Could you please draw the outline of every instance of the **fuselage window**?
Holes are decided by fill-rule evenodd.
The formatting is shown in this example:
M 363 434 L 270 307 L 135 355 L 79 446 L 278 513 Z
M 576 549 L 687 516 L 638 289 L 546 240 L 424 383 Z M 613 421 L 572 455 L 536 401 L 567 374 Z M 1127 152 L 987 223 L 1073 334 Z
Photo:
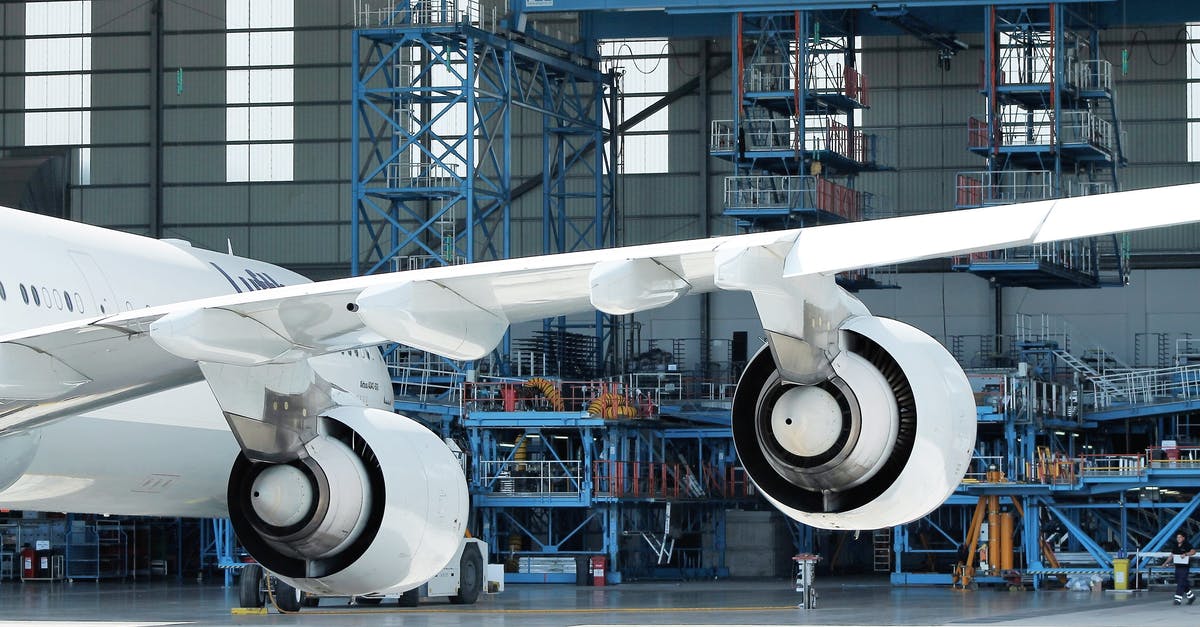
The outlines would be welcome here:
M 0 283 L 0 301 L 6 301 L 6 294 L 3 283 L 1 281 Z
M 32 292 L 32 296 L 35 306 L 41 306 L 41 300 L 36 286 L 30 285 L 30 291 Z
M 29 303 L 29 297 L 26 286 L 23 284 L 19 284 L 20 289 L 24 303 L 27 304 Z
M 59 291 L 56 288 L 52 293 L 56 307 L 60 310 L 64 309 L 63 308 L 63 300 Z
M 41 288 L 42 296 L 42 300 L 44 301 L 47 308 L 52 308 L 53 303 L 51 299 L 51 295 L 48 289 L 43 287 Z
M 69 312 L 74 312 L 74 308 L 70 293 L 65 291 L 63 293 L 63 297 L 65 301 L 66 306 Z
M 84 302 L 79 293 L 75 291 L 74 296 L 74 300 L 78 308 L 79 313 L 84 313 Z

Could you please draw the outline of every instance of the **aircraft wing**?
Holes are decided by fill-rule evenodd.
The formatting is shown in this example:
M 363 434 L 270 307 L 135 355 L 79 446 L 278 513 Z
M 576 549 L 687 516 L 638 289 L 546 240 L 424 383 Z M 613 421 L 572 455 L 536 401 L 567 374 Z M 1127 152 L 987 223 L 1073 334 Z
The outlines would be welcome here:
M 729 261 L 747 253 L 782 260 L 782 279 L 1015 246 L 1200 221 L 1200 183 L 1091 196 L 770 232 L 451 266 L 298 285 L 178 303 L 0 337 L 0 430 L 35 414 L 47 418 L 201 379 L 197 361 L 248 366 L 289 362 L 350 348 L 394 341 L 457 359 L 473 359 L 488 354 L 512 323 L 597 309 L 622 314 L 663 306 L 685 295 L 745 284 L 725 271 Z

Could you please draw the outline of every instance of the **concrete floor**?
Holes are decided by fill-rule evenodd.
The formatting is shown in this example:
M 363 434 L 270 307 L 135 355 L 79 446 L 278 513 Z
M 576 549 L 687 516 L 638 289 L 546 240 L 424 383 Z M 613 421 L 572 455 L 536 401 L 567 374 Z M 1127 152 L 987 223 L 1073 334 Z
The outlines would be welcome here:
M 564 585 L 512 585 L 502 594 L 483 597 L 475 606 L 456 606 L 434 601 L 412 609 L 387 605 L 365 608 L 350 608 L 327 601 L 298 615 L 232 616 L 237 590 L 192 583 L 0 583 L 0 625 L 37 625 L 41 627 L 88 624 L 98 627 L 174 625 L 404 625 L 409 627 L 465 625 L 539 627 L 560 626 L 675 625 L 689 627 L 759 625 L 1023 625 L 1143 627 L 1200 624 L 1200 605 L 1173 607 L 1168 588 L 1133 593 L 1048 591 L 1018 592 L 984 589 L 965 593 L 943 588 L 892 588 L 884 580 L 818 579 L 819 605 L 815 610 L 796 609 L 798 597 L 783 580 L 670 583 L 631 583 L 605 588 L 580 588 Z

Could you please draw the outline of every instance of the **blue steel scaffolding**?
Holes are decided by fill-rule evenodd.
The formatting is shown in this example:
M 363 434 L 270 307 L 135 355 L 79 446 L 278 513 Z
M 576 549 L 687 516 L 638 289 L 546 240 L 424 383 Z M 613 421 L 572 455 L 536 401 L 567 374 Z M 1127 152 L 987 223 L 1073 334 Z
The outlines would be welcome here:
M 734 45 L 732 49 L 735 77 L 733 119 L 712 121 L 710 155 L 732 162 L 736 173 L 725 180 L 724 211 L 747 230 L 769 230 L 822 223 L 861 220 L 868 207 L 869 195 L 854 190 L 854 178 L 860 172 L 879 169 L 876 157 L 876 138 L 857 129 L 856 112 L 868 106 L 867 80 L 857 71 L 853 19 L 822 19 L 821 14 L 805 11 L 783 13 L 736 13 L 732 19 Z
M 1167 573 L 1155 570 L 1164 543 L 1178 530 L 1193 539 L 1200 535 L 1200 523 L 1193 519 L 1200 482 L 1200 434 L 1190 417 L 1200 410 L 1200 365 L 1189 357 L 1190 338 L 1181 342 L 1176 366 L 1130 368 L 1103 350 L 1073 347 L 1070 329 L 1043 316 L 1040 321 L 1020 320 L 1010 346 L 1022 365 L 1016 368 L 969 372 L 980 418 L 975 461 L 960 489 L 945 505 L 923 519 L 895 529 L 893 548 L 896 558 L 891 577 L 894 584 L 991 584 L 1040 587 L 1051 581 L 1074 576 L 1113 577 L 1113 559 L 1129 557 L 1131 577 L 1162 579 Z M 1006 546 L 989 541 L 1005 538 Z
M 985 54 L 979 70 L 980 90 L 986 97 L 986 116 L 968 119 L 969 150 L 987 159 L 984 171 L 958 173 L 956 184 L 956 207 L 965 208 L 1119 191 L 1117 172 L 1125 163 L 1122 132 L 1117 112 L 1112 64 L 1101 57 L 1098 28 L 1085 13 L 1088 7 L 1051 4 L 1042 6 L 986 7 Z M 1127 243 L 1121 235 L 973 254 L 955 261 L 955 269 L 970 271 L 1001 285 L 1039 288 L 1079 288 L 1126 284 L 1129 272 Z
M 524 381 L 503 381 L 468 384 L 464 394 L 464 423 L 470 444 L 472 498 L 481 535 L 505 562 L 508 582 L 575 582 L 577 558 L 605 556 L 611 584 L 627 579 L 717 577 L 725 575 L 725 509 L 761 505 L 742 469 L 736 463 L 729 428 L 699 428 L 661 422 L 651 389 L 610 382 L 566 382 L 537 378 Z
M 612 156 L 612 77 L 599 72 L 595 46 L 567 44 L 529 31 L 518 34 L 509 31 L 504 17 L 471 1 L 408 0 L 373 8 L 365 2 L 356 7 L 356 29 L 352 44 L 352 222 L 350 228 L 352 273 L 356 275 L 512 257 L 513 202 L 540 186 L 544 253 L 556 253 L 615 245 Z M 514 134 L 536 123 L 541 133 L 541 171 L 522 181 L 514 181 Z M 596 336 L 598 349 L 594 360 L 600 370 L 608 340 L 605 319 L 598 314 L 591 324 L 571 326 Z M 452 391 L 463 379 L 463 368 L 434 368 L 445 375 L 420 380 Z M 424 368 L 431 360 L 388 351 L 398 370 L 415 360 Z M 547 329 L 564 332 L 568 324 L 562 320 L 547 323 Z M 501 371 L 508 353 L 507 340 L 496 363 Z M 419 401 L 402 409 L 423 411 Z

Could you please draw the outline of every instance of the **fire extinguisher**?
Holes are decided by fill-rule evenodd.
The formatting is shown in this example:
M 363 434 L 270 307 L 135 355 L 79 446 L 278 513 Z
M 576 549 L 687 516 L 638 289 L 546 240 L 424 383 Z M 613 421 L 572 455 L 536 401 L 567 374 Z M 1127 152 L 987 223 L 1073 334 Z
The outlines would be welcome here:
M 21 549 L 22 579 L 31 579 L 35 577 L 35 565 L 36 551 L 27 544 Z

